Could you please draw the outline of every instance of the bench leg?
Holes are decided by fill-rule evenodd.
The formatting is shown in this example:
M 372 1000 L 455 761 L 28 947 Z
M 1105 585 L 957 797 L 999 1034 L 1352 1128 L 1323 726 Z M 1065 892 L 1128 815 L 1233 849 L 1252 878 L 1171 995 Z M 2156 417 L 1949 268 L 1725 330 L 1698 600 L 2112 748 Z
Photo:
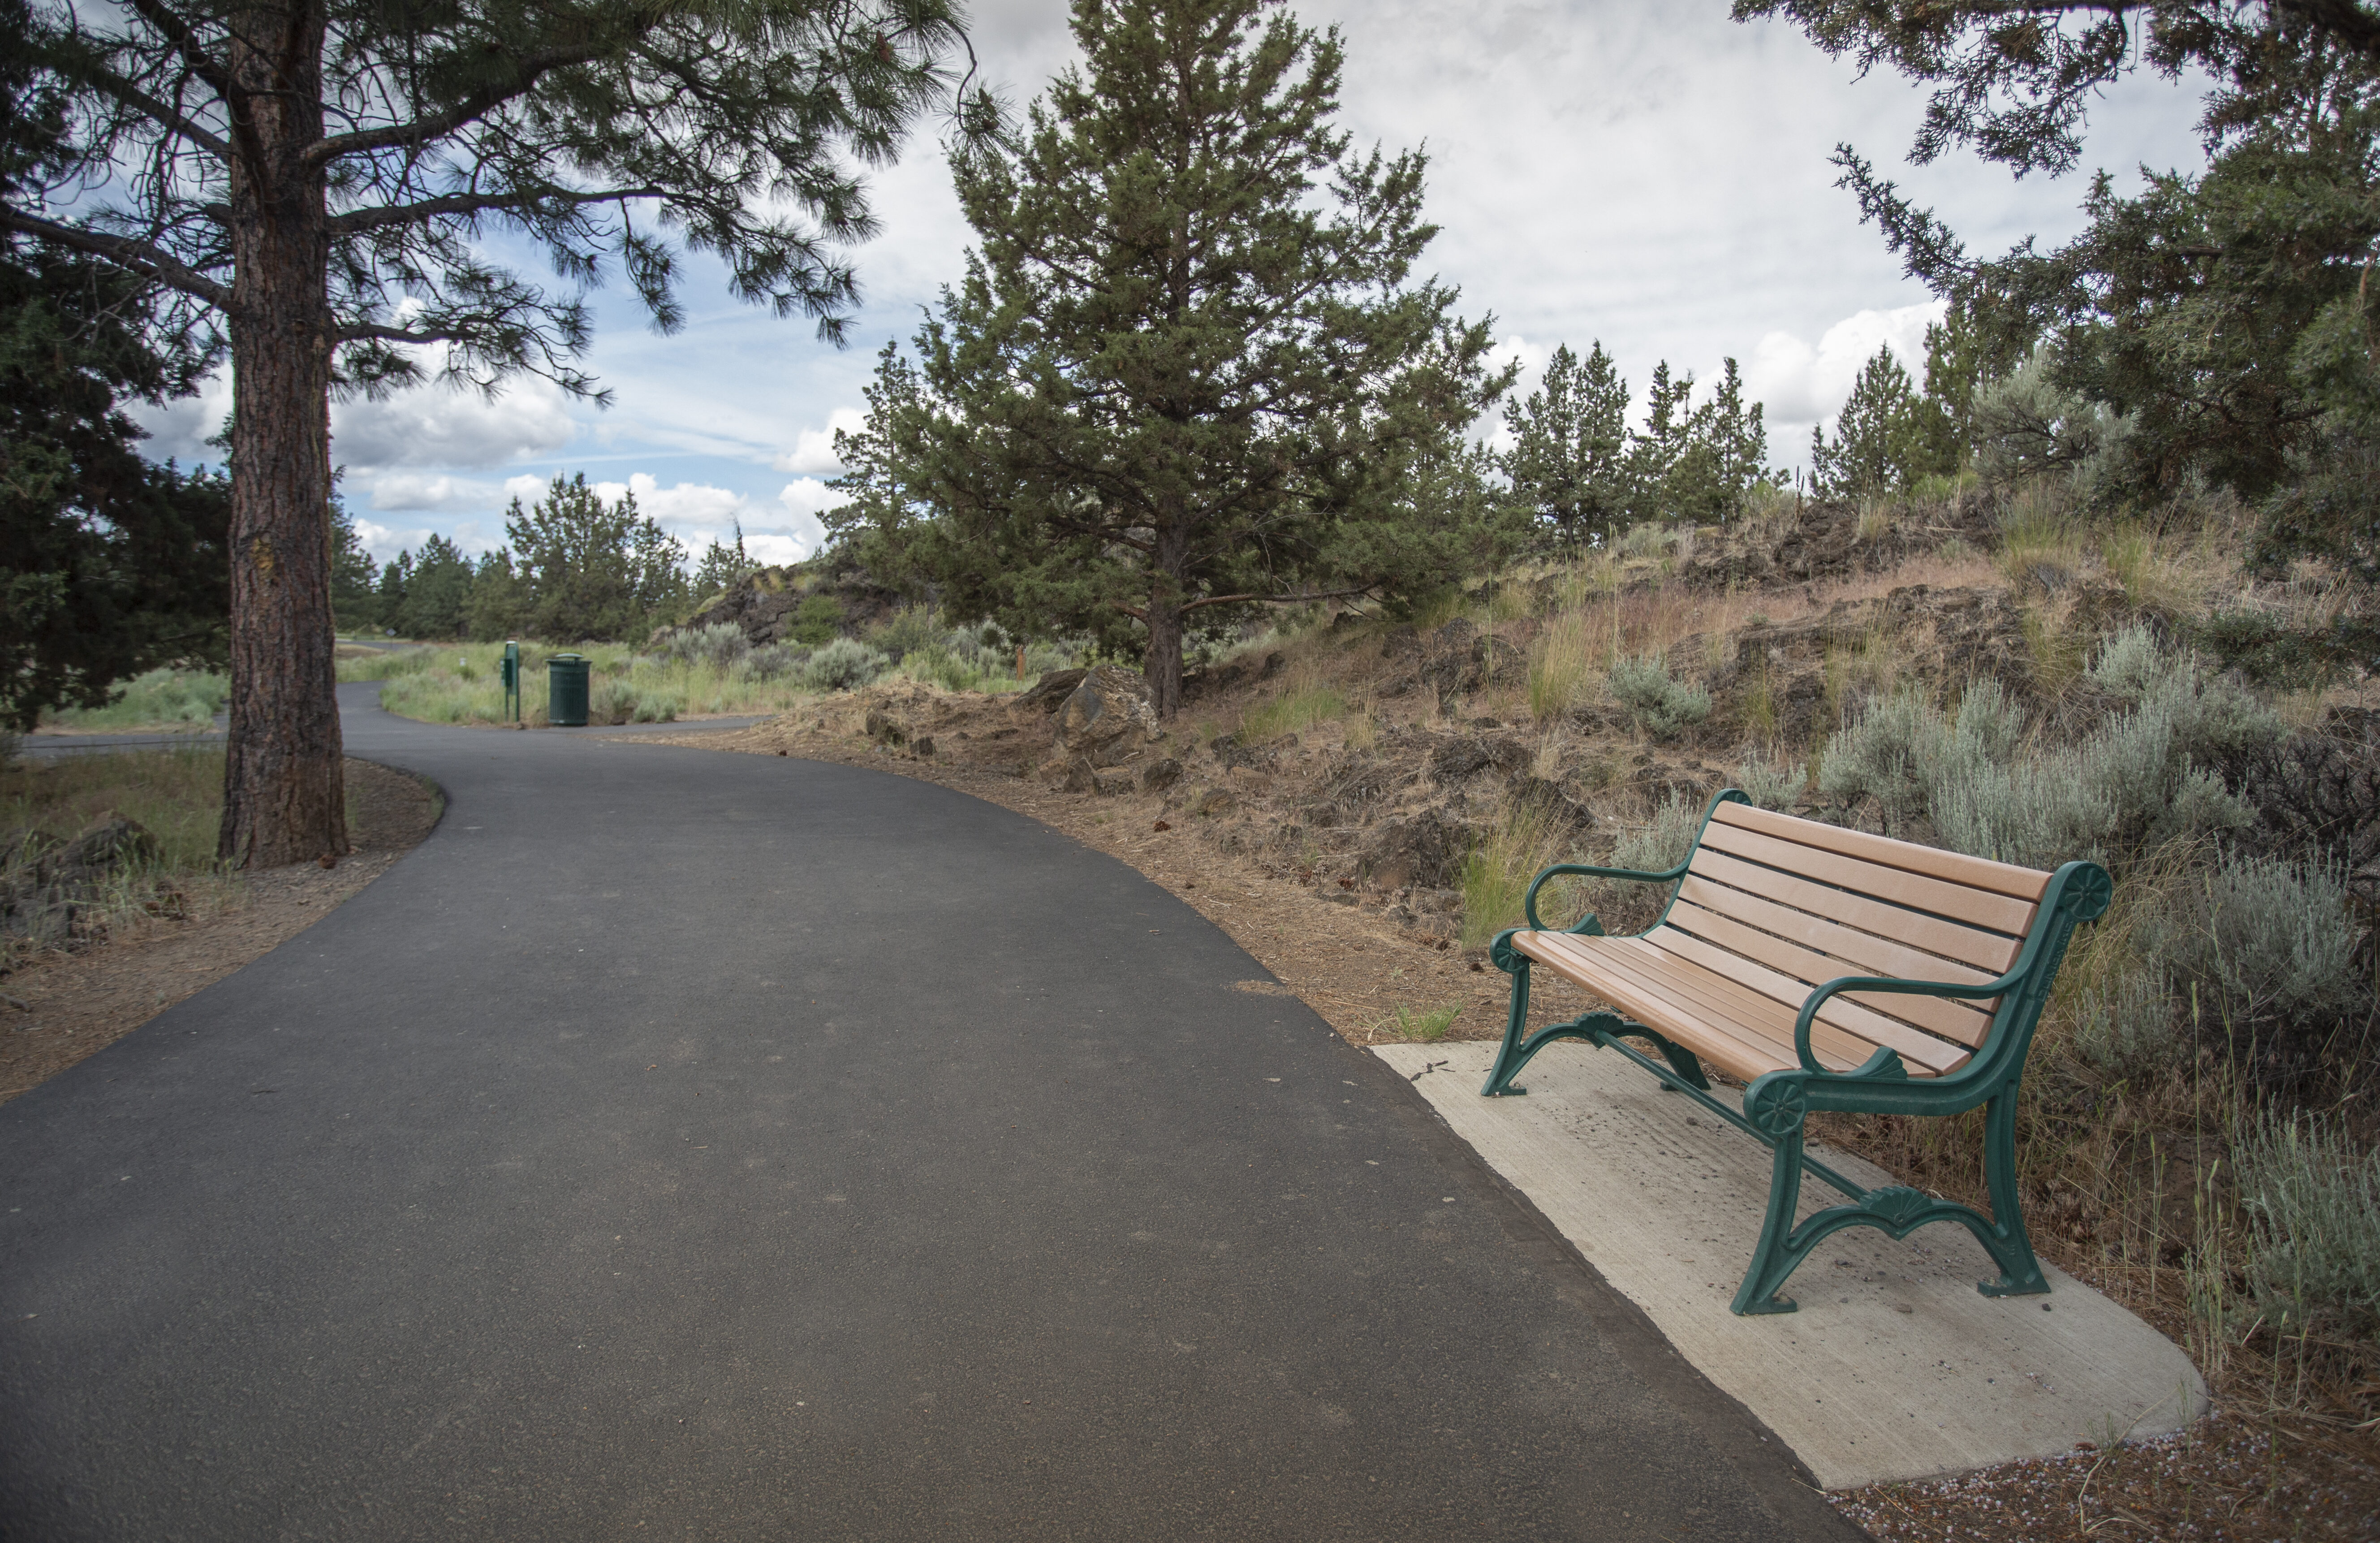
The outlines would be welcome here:
M 1978 1291 L 1988 1296 L 2046 1294 L 2050 1289 L 2032 1249 L 2023 1221 L 2015 1163 L 2015 1120 L 2017 1084 L 2011 1080 L 1986 1105 L 1985 1166 L 1994 1216 L 1988 1231 L 1969 1223 L 2002 1271 L 1998 1281 L 1979 1283 Z
M 1526 1027 L 1529 1000 L 1530 961 L 1515 953 L 1507 966 L 1512 980 L 1507 1028 L 1498 1056 L 1481 1090 L 1483 1098 L 1526 1094 L 1527 1088 L 1511 1085 L 1529 1057 L 1521 1049 Z
M 1798 1304 L 1777 1294 L 1816 1239 L 1796 1239 L 1794 1222 L 1803 1172 L 1803 1136 L 1799 1111 L 1795 1112 L 1788 1128 L 1774 1133 L 1763 1132 L 1772 1142 L 1772 1182 L 1763 1228 L 1749 1268 L 1730 1307 L 1739 1316 L 1794 1312 Z

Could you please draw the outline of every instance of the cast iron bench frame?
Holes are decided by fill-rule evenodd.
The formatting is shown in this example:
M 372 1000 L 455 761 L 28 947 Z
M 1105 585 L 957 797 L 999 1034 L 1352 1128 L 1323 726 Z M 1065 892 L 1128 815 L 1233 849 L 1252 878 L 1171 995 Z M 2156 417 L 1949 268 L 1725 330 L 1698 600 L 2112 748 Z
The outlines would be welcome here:
M 2049 874 L 1758 809 L 1731 788 L 1713 799 L 1685 861 L 1660 874 L 1581 864 L 1555 864 L 1536 876 L 1524 900 L 1529 925 L 1499 933 L 1489 956 L 1512 980 L 1507 1031 L 1482 1096 L 1524 1094 L 1512 1079 L 1546 1044 L 1578 1038 L 1614 1051 L 1773 1149 L 1773 1172 L 1763 1232 L 1731 1308 L 1737 1315 L 1794 1311 L 1779 1289 L 1821 1240 L 1846 1226 L 1874 1225 L 1898 1239 L 1932 1221 L 1958 1221 L 1973 1233 L 2002 1272 L 1977 1288 L 1989 1296 L 2048 1292 L 2023 1226 L 2014 1160 L 2016 1098 L 2027 1051 L 2074 928 L 2106 912 L 2113 882 L 2096 863 L 2072 860 Z M 1994 1216 L 1898 1185 L 1864 1189 L 1804 1153 L 1803 1122 L 1812 1110 L 1949 1116 L 1985 1105 L 1985 1173 Z M 1540 889 L 1560 875 L 1678 884 L 1658 921 L 1639 935 L 1608 939 L 1593 914 L 1560 932 L 1544 928 L 1536 906 Z M 1526 1033 L 1532 965 L 1548 967 L 1614 1007 Z M 1850 1198 L 1793 1223 L 1804 1170 Z M 1747 1083 L 1739 1112 L 1711 1095 L 1705 1060 Z M 1621 1042 L 1647 1040 L 1667 1065 Z

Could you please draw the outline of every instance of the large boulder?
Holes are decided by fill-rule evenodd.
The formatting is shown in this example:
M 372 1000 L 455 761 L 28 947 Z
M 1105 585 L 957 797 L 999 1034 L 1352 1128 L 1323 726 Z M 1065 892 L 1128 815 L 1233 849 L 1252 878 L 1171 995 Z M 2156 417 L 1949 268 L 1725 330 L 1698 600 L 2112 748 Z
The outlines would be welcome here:
M 1098 767 L 1115 766 L 1158 738 L 1160 731 L 1150 691 L 1141 674 L 1116 665 L 1101 665 L 1088 671 L 1059 711 L 1055 731 L 1055 745 L 1067 759 Z

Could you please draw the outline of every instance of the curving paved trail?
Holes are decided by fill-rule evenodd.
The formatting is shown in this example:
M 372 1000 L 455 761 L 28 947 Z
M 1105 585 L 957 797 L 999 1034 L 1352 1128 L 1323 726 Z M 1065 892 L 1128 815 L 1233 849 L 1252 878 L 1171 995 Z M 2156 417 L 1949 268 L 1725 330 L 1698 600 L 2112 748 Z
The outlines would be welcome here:
M 1159 886 L 1021 817 L 924 783 L 820 763 L 410 724 L 378 712 L 369 686 L 345 688 L 350 751 L 434 775 L 450 803 L 430 841 L 311 930 L 0 1112 L 0 1528 L 6 1538 L 1742 1538 L 1856 1537 L 1794 1480 L 1784 1454 L 1677 1358 L 1390 1075 L 1293 1000 L 1233 990 L 1262 969 Z

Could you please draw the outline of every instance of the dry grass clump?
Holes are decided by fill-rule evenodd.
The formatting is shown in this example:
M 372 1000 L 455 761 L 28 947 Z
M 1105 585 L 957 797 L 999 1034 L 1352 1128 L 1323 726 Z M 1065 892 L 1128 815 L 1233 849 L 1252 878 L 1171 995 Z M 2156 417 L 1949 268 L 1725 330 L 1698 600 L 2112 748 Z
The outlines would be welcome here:
M 218 743 L 0 762 L 0 849 L 18 858 L 15 869 L 30 868 L 27 836 L 59 844 L 111 818 L 129 819 L 149 832 L 157 844 L 154 857 L 118 870 L 77 920 L 81 936 L 100 936 L 140 917 L 212 912 L 231 902 L 240 880 L 223 871 L 214 857 L 221 820 L 225 751 Z M 21 938 L 0 937 L 0 974 L 20 966 L 33 951 Z

